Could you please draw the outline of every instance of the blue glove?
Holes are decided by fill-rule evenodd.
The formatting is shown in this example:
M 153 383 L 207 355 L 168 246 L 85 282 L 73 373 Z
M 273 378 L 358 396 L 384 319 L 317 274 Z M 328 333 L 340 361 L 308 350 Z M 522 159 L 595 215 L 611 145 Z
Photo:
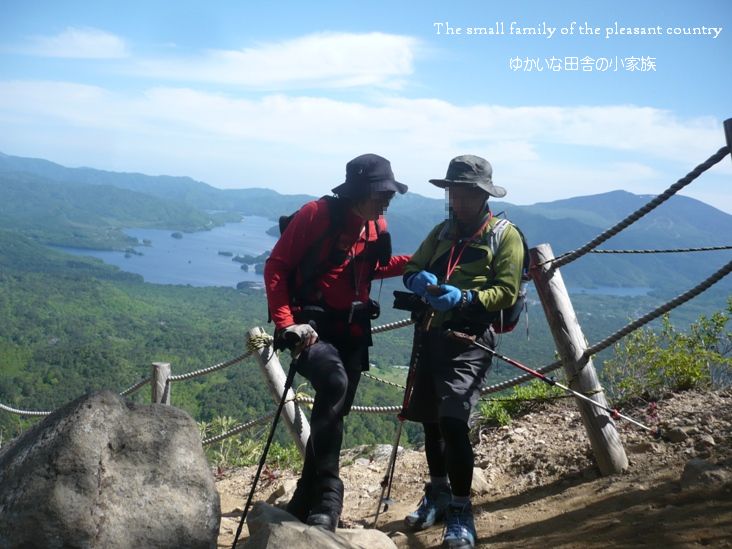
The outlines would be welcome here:
M 462 297 L 462 291 L 456 287 L 451 285 L 442 284 L 439 287 L 443 294 L 436 296 L 434 296 L 427 294 L 426 298 L 431 307 L 438 311 L 445 312 L 459 305 Z
M 422 271 L 405 277 L 404 281 L 405 287 L 421 297 L 426 297 L 426 286 L 431 285 L 438 285 L 438 280 L 436 276 L 428 271 L 422 270 Z

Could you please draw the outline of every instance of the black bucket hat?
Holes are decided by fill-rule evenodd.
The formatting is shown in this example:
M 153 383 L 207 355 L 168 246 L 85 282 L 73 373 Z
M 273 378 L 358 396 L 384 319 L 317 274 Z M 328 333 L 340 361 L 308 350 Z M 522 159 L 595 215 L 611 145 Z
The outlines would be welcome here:
M 444 179 L 430 179 L 429 182 L 441 188 L 446 188 L 455 185 L 461 185 L 474 186 L 480 188 L 492 196 L 499 198 L 504 197 L 507 193 L 505 188 L 492 184 L 492 168 L 490 163 L 486 160 L 480 157 L 473 155 L 462 155 L 451 159 L 446 175 Z
M 403 195 L 408 189 L 407 185 L 396 181 L 389 161 L 381 156 L 369 153 L 357 157 L 348 162 L 346 166 L 346 178 L 344 183 L 332 189 L 333 193 L 341 197 L 354 198 L 360 198 L 368 195 L 372 192 L 397 192 Z

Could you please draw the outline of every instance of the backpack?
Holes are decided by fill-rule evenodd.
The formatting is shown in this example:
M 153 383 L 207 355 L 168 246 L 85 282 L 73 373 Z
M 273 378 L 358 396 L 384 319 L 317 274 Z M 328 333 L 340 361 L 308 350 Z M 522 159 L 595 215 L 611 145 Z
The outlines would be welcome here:
M 343 227 L 348 209 L 348 202 L 344 199 L 332 196 L 320 197 L 328 202 L 328 212 L 330 217 L 328 227 L 319 238 L 314 241 L 305 253 L 297 270 L 291 273 L 288 283 L 291 298 L 295 300 L 303 300 L 314 293 L 314 285 L 318 278 L 325 273 L 334 265 L 340 265 L 345 261 L 347 253 L 345 250 L 338 250 L 333 246 L 324 261 L 320 260 L 323 242 Z M 389 232 L 380 230 L 378 221 L 376 224 L 377 239 L 369 253 L 373 253 L 374 260 L 384 265 L 391 259 L 391 241 Z M 278 221 L 280 236 L 284 233 L 288 225 L 299 211 L 299 209 L 291 214 L 280 216 Z M 301 283 L 297 285 L 297 271 L 301 276 Z
M 527 310 L 526 296 L 527 294 L 527 284 L 530 279 L 529 273 L 530 261 L 528 244 L 524 235 L 520 229 L 505 218 L 499 220 L 493 228 L 488 234 L 488 242 L 494 258 L 499 247 L 504 233 L 509 226 L 513 226 L 517 231 L 521 238 L 524 253 L 519 291 L 517 298 L 514 304 L 495 313 L 496 318 L 492 320 L 491 325 L 495 333 L 501 334 L 511 332 L 515 328 L 519 321 L 522 310 Z
M 312 292 L 314 284 L 318 277 L 325 273 L 332 264 L 341 264 L 345 259 L 345 253 L 334 249 L 330 250 L 326 261 L 319 261 L 323 243 L 327 238 L 344 225 L 347 209 L 343 200 L 332 196 L 325 196 L 320 199 L 325 199 L 328 204 L 329 221 L 328 226 L 321 236 L 313 242 L 304 255 L 297 270 L 292 272 L 288 280 L 288 286 L 291 298 L 295 300 L 304 299 Z M 280 236 L 284 233 L 288 225 L 299 211 L 299 209 L 291 214 L 280 216 L 278 221 Z M 301 285 L 296 284 L 298 270 L 302 278 Z

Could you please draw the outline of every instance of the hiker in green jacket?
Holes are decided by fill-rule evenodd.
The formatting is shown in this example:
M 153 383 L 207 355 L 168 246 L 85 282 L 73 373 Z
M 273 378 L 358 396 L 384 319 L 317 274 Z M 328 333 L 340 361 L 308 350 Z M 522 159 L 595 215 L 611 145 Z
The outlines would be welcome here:
M 453 548 L 474 548 L 476 536 L 470 498 L 474 456 L 469 437 L 468 420 L 491 362 L 491 354 L 473 345 L 447 337 L 447 329 L 474 335 L 477 341 L 491 348 L 495 347 L 495 324 L 500 311 L 512 305 L 519 295 L 524 255 L 522 238 L 515 226 L 493 217 L 488 205 L 489 196 L 504 197 L 506 190 L 492 183 L 492 167 L 484 158 L 464 154 L 451 160 L 445 179 L 430 179 L 431 183 L 446 189 L 449 208 L 449 218 L 436 226 L 422 243 L 405 268 L 404 283 L 407 288 L 426 300 L 431 308 L 415 332 L 415 356 L 419 357 L 415 369 L 413 390 L 405 418 L 423 423 L 425 438 L 425 451 L 430 478 L 418 508 L 405 518 L 406 523 L 416 529 L 426 528 L 441 520 L 446 520 L 444 545 Z

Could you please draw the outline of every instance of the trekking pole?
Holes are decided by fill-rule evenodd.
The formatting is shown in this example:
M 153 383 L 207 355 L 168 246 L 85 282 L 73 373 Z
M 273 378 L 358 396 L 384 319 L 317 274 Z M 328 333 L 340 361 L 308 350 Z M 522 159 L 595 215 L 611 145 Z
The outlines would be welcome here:
M 372 527 L 375 528 L 381 511 L 381 505 L 384 504 L 383 512 L 386 512 L 393 501 L 390 498 L 391 489 L 394 475 L 399 443 L 404 422 L 406 419 L 406 413 L 411 397 L 416 369 L 422 345 L 422 335 L 418 333 L 415 336 L 418 340 L 415 346 L 408 373 L 401 411 L 397 416 L 398 424 L 387 470 L 381 482 L 382 490 L 377 505 L 374 521 Z M 428 327 L 434 313 L 432 311 L 428 316 L 425 323 L 425 327 Z
M 285 382 L 282 396 L 275 414 L 265 446 L 263 450 L 253 482 L 233 542 L 232 549 L 236 549 L 237 543 L 250 507 L 257 484 L 262 470 L 265 464 L 267 455 L 274 436 L 277 424 L 283 408 L 286 402 L 287 394 L 293 383 L 296 372 L 296 364 L 301 354 L 297 354 L 292 360 Z M 285 335 L 292 337 L 292 334 Z
M 661 438 L 661 428 L 654 429 L 641 423 L 640 422 L 621 413 L 616 409 L 607 407 L 576 391 L 546 376 L 541 373 L 495 351 L 489 347 L 477 342 L 474 336 L 451 330 L 447 331 L 448 336 L 460 341 L 464 341 L 469 342 L 503 361 L 524 371 L 552 386 L 556 386 L 580 399 L 589 403 L 609 413 L 614 420 L 623 419 L 653 434 L 654 438 Z

